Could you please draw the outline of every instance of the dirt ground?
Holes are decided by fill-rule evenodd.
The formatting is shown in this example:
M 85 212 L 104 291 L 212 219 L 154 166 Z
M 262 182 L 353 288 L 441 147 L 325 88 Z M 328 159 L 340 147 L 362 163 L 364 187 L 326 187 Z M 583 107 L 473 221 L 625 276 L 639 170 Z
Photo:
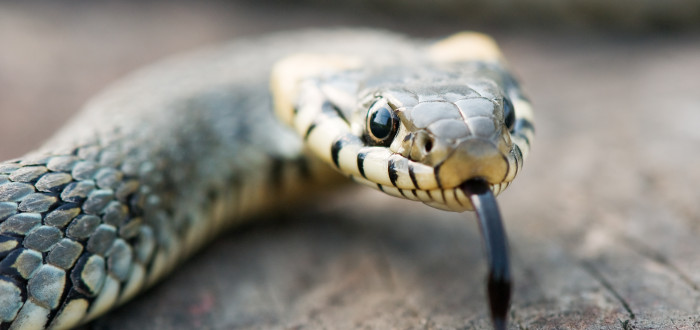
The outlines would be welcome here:
M 122 75 L 164 56 L 227 40 L 278 30 L 313 26 L 360 25 L 387 28 L 421 36 L 438 36 L 473 27 L 494 35 L 535 104 L 537 135 L 531 155 L 516 183 L 499 198 L 511 242 L 515 283 L 510 328 L 621 328 L 630 329 L 667 328 L 688 329 L 700 327 L 700 151 L 700 33 L 696 31 L 653 33 L 608 32 L 595 30 L 473 26 L 454 20 L 398 19 L 384 13 L 346 13 L 323 8 L 213 3 L 196 5 L 182 2 L 16 3 L 0 2 L 0 158 L 15 158 L 40 144 L 91 96 Z M 342 329 L 354 328 L 435 329 L 489 328 L 490 324 L 484 289 L 485 263 L 477 225 L 472 214 L 453 214 L 385 196 L 369 189 L 355 188 L 335 194 L 327 203 L 246 226 L 225 235 L 143 296 L 87 326 L 96 329 L 251 329 L 255 328 Z

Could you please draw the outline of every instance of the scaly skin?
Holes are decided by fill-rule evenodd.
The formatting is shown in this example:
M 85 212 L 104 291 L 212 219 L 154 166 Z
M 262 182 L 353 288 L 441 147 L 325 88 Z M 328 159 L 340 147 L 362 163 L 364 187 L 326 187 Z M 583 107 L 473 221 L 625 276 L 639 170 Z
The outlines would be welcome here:
M 69 328 L 89 321 L 131 298 L 155 282 L 223 229 L 243 220 L 249 215 L 307 194 L 308 189 L 337 182 L 329 167 L 308 156 L 303 140 L 274 117 L 268 84 L 273 63 L 294 53 L 341 54 L 358 58 L 377 66 L 387 65 L 422 54 L 423 43 L 383 32 L 338 30 L 334 31 L 304 31 L 239 42 L 164 61 L 132 75 L 89 103 L 82 112 L 38 150 L 16 160 L 0 163 L 0 329 Z

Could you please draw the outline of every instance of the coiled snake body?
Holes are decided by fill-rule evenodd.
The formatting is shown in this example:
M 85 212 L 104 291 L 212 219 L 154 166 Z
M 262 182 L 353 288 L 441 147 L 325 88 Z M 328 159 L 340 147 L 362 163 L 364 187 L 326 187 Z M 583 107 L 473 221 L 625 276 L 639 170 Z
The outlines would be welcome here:
M 530 108 L 491 40 L 476 34 L 461 34 L 435 44 L 381 32 L 340 30 L 287 33 L 249 41 L 242 41 L 163 62 L 136 73 L 89 103 L 83 111 L 40 149 L 22 158 L 0 163 L 0 329 L 68 328 L 87 322 L 147 288 L 222 229 L 263 208 L 290 201 L 317 187 L 339 182 L 333 168 L 351 178 L 397 196 L 420 201 L 438 208 L 460 211 L 474 208 L 463 183 L 474 178 L 487 183 L 496 194 L 507 186 L 522 166 L 533 133 Z M 281 122 L 294 126 L 298 134 Z

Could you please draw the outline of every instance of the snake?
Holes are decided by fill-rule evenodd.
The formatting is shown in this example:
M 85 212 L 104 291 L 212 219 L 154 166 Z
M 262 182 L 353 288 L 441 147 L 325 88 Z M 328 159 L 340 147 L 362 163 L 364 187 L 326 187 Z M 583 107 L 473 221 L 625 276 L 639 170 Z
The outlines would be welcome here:
M 169 58 L 129 75 L 87 103 L 82 110 L 42 146 L 22 157 L 0 163 L 0 329 L 68 329 L 89 322 L 149 288 L 225 229 L 241 223 L 262 211 L 287 206 L 353 180 L 391 195 L 451 211 L 477 210 L 485 236 L 491 272 L 489 287 L 494 326 L 504 328 L 510 290 L 506 244 L 494 196 L 505 189 L 522 169 L 534 132 L 532 108 L 493 39 L 475 32 L 462 32 L 440 40 L 415 39 L 385 31 L 354 29 L 290 31 L 232 42 Z

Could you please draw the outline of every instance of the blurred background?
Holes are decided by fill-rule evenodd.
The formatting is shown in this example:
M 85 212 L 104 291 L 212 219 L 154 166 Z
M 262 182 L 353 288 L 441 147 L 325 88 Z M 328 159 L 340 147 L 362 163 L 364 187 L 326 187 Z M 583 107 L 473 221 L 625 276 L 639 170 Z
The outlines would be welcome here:
M 478 30 L 494 36 L 536 107 L 537 135 L 532 154 L 522 174 L 500 200 L 511 242 L 515 287 L 511 321 L 521 328 L 696 328 L 700 323 L 700 239 L 700 152 L 700 2 L 676 0 L 525 0 L 354 0 L 244 1 L 0 1 L 0 159 L 18 157 L 41 144 L 92 96 L 127 73 L 169 55 L 268 32 L 315 27 L 358 26 L 393 30 L 418 37 L 438 38 L 460 30 Z M 287 328 L 488 328 L 490 324 L 483 289 L 484 263 L 478 229 L 471 215 L 445 213 L 362 189 L 309 210 L 239 230 L 217 241 L 153 291 L 89 326 L 96 329 Z
M 167 55 L 237 38 L 258 35 L 266 32 L 307 27 L 366 26 L 395 30 L 423 37 L 439 37 L 457 30 L 474 29 L 505 37 L 525 33 L 529 35 L 523 41 L 541 34 L 568 33 L 561 38 L 585 51 L 587 45 L 573 39 L 595 35 L 602 37 L 613 35 L 637 41 L 649 36 L 684 34 L 696 30 L 700 24 L 700 4 L 693 1 L 672 0 L 666 1 L 539 0 L 519 1 L 510 0 L 476 1 L 441 0 L 428 2 L 417 0 L 400 1 L 396 0 L 329 1 L 319 0 L 291 1 L 244 1 L 21 1 L 0 1 L 0 119 L 0 136 L 4 142 L 0 150 L 0 159 L 16 157 L 39 144 L 71 113 L 75 111 L 91 96 L 114 80 L 132 70 Z

